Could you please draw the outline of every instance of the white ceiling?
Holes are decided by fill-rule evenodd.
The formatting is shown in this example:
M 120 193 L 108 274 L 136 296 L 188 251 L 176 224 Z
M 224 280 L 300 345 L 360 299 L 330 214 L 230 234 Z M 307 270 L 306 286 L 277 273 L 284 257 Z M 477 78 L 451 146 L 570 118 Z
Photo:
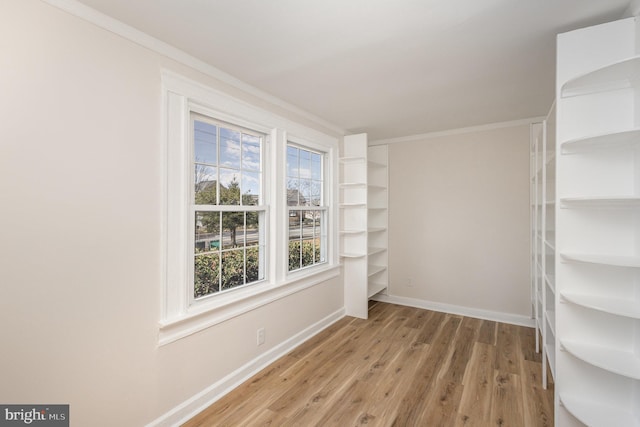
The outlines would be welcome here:
M 555 34 L 621 18 L 631 0 L 251 0 L 80 0 L 85 4 L 178 48 L 249 84 L 351 132 L 368 132 L 370 140 L 397 137 L 546 115 L 554 96 Z

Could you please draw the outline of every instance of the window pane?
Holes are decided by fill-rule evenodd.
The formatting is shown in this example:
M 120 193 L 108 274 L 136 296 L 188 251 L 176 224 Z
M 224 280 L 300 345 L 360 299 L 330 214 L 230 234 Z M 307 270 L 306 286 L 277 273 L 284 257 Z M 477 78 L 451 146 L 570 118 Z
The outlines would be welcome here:
M 260 196 L 260 172 L 243 172 L 242 177 L 242 205 L 258 205 Z
M 241 132 L 225 128 L 220 128 L 220 166 L 223 166 L 235 168 L 240 168 L 241 149 L 240 142 Z
M 217 204 L 216 196 L 217 192 L 217 168 L 200 164 L 195 164 L 194 191 L 194 199 L 195 204 L 209 205 L 213 205 Z
M 194 298 L 199 298 L 219 291 L 219 253 L 198 255 L 195 257 L 194 270 Z
M 301 267 L 300 260 L 301 259 L 300 254 L 300 246 L 301 240 L 290 240 L 289 245 L 289 271 L 297 270 Z
M 220 214 L 217 212 L 196 212 L 195 217 L 195 246 L 194 251 L 197 253 L 216 251 L 220 249 Z
M 220 205 L 240 205 L 240 170 L 220 168 Z
M 304 150 L 300 150 L 300 154 L 299 173 L 300 178 L 304 178 L 308 179 L 311 178 L 311 152 Z
M 217 164 L 217 127 L 214 125 L 196 120 L 194 123 L 194 161 L 200 163 Z
M 312 184 L 311 180 L 304 180 L 300 179 L 300 206 L 310 206 L 312 197 L 311 196 L 311 188 Z
M 296 147 L 287 146 L 287 176 L 293 178 L 297 178 L 299 175 L 298 171 L 299 155 L 299 151 Z
M 311 181 L 310 198 L 310 204 L 313 206 L 321 206 L 322 202 L 322 182 L 320 181 Z
M 252 135 L 242 134 L 242 165 L 243 169 L 246 169 L 259 171 L 261 168 L 261 159 L 260 144 L 261 138 Z
M 259 220 L 260 212 L 246 212 L 246 246 L 255 245 L 260 244 L 260 227 Z
M 235 250 L 224 252 L 222 254 L 222 290 L 230 289 L 244 284 L 244 250 L 240 249 L 241 250 Z
M 312 153 L 311 156 L 311 178 L 315 180 L 321 180 L 322 178 L 322 157 L 321 155 L 316 153 Z
M 302 241 L 302 267 L 306 267 L 314 264 L 314 245 L 315 239 L 307 239 Z
M 222 249 L 236 248 L 244 244 L 244 230 L 245 212 L 222 212 L 222 228 L 223 232 L 222 245 Z
M 264 249 L 258 246 L 254 246 L 246 248 L 246 283 L 250 283 L 256 281 L 265 279 L 261 273 L 260 264 L 261 253 Z
M 291 178 L 287 180 L 287 206 L 299 206 L 299 180 L 297 179 Z

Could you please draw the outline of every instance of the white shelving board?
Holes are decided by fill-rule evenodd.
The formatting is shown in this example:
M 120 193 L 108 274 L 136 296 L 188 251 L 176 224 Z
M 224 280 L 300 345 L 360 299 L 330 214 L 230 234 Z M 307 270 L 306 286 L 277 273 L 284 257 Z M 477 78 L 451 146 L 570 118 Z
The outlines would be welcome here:
M 556 312 L 556 385 L 555 425 L 559 427 L 588 426 L 640 426 L 640 289 L 640 145 L 640 53 L 635 43 L 640 37 L 640 25 L 637 18 L 630 18 L 558 35 L 557 80 L 556 216 L 555 266 Z

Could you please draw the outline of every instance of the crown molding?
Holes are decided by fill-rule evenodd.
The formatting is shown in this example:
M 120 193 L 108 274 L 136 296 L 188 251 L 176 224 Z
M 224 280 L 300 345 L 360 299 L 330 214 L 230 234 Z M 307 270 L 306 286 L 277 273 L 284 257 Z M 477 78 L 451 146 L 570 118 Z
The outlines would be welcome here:
M 546 117 L 543 116 L 539 117 L 535 117 L 510 121 L 501 122 L 475 126 L 426 133 L 393 138 L 374 140 L 370 141 L 368 145 L 370 146 L 379 145 L 385 145 L 395 143 L 421 141 L 441 137 L 478 132 L 517 126 L 528 125 L 534 123 L 543 121 Z
M 248 84 L 233 76 L 222 71 L 208 63 L 201 60 L 173 46 L 107 15 L 81 3 L 76 0 L 43 0 L 41 1 L 77 17 L 139 45 L 194 69 L 213 78 L 287 111 L 309 120 L 316 124 L 343 136 L 347 132 L 338 126 L 308 112 L 285 101 Z

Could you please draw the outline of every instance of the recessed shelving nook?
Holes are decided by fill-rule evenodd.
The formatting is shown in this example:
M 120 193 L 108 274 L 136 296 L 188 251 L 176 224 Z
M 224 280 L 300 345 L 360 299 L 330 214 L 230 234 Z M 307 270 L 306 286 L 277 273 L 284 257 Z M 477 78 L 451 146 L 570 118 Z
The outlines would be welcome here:
M 556 282 L 556 426 L 640 426 L 640 44 L 640 28 L 636 17 L 558 35 L 557 73 L 557 143 Z
M 368 300 L 375 295 L 386 290 L 388 286 L 388 234 L 387 230 L 388 218 L 388 173 L 387 146 L 368 147 L 366 134 L 345 136 L 340 161 L 340 252 L 344 269 L 345 289 L 345 307 L 347 315 L 363 318 L 368 318 Z

